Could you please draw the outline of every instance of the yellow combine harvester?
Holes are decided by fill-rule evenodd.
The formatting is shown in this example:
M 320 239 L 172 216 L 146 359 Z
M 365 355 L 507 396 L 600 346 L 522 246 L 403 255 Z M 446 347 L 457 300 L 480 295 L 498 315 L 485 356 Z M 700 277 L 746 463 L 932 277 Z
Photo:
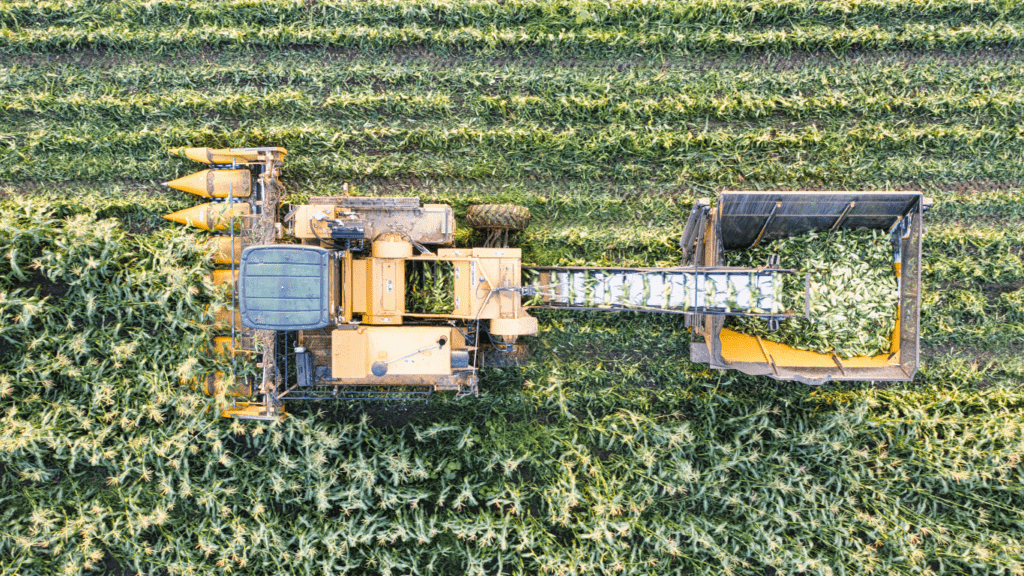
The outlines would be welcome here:
M 214 233 L 215 261 L 226 268 L 215 272 L 215 281 L 232 284 L 234 309 L 222 311 L 215 323 L 229 335 L 215 340 L 220 351 L 262 354 L 263 377 L 255 382 L 238 382 L 219 374 L 208 377 L 204 389 L 211 394 L 223 393 L 234 402 L 221 415 L 234 418 L 269 419 L 282 415 L 288 400 L 400 398 L 428 397 L 434 391 L 450 391 L 459 396 L 477 394 L 480 367 L 518 365 L 528 353 L 520 338 L 538 334 L 538 322 L 528 311 L 537 308 L 604 311 L 626 310 L 684 314 L 693 333 L 704 338 L 691 344 L 690 359 L 723 368 L 816 384 L 833 379 L 903 380 L 911 378 L 917 367 L 921 215 L 928 203 L 918 193 L 724 193 L 714 211 L 706 200 L 696 203 L 683 233 L 683 266 L 666 268 L 522 267 L 521 250 L 507 247 L 508 234 L 529 224 L 529 211 L 519 206 L 478 204 L 467 211 L 468 224 L 488 233 L 483 247 L 454 249 L 455 219 L 450 205 L 420 203 L 419 198 L 312 197 L 308 204 L 292 206 L 278 223 L 283 190 L 278 178 L 286 150 L 280 148 L 223 149 L 193 148 L 176 151 L 210 168 L 167 184 L 212 201 L 166 217 Z M 902 254 L 904 280 L 901 293 L 901 320 L 893 339 L 893 353 L 878 358 L 846 360 L 797 350 L 723 329 L 724 316 L 757 316 L 774 325 L 790 317 L 806 317 L 810 310 L 783 310 L 775 293 L 781 275 L 795 273 L 771 263 L 761 268 L 723 267 L 725 249 L 748 246 L 782 236 L 838 227 L 892 228 L 896 254 Z

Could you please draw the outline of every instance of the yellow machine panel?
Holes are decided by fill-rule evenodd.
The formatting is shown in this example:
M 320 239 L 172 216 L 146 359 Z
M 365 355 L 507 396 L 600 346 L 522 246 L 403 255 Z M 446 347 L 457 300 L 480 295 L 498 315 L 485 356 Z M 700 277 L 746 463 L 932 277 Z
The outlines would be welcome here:
M 524 314 L 519 295 L 513 291 L 491 292 L 494 288 L 519 286 L 521 274 L 521 250 L 509 248 L 474 248 L 470 250 L 458 249 L 438 249 L 438 258 L 455 260 L 455 315 L 468 316 L 481 319 L 500 318 L 512 318 Z
M 237 283 L 238 277 L 238 271 L 220 269 L 216 269 L 210 272 L 212 273 L 207 278 L 210 283 L 220 286 L 221 285 L 228 285 L 232 287 Z
M 178 223 L 193 226 L 202 230 L 211 231 L 222 231 L 229 230 L 233 221 L 236 227 L 241 225 L 240 218 L 251 213 L 251 207 L 247 203 L 240 202 L 236 203 L 209 203 L 191 207 L 163 216 L 163 218 Z
M 464 316 L 470 316 L 472 311 L 472 300 L 470 296 L 470 278 L 471 262 L 466 261 L 462 262 L 456 262 L 454 270 L 455 302 L 454 314 Z
M 389 259 L 370 258 L 365 261 L 369 272 L 367 291 L 368 297 L 366 315 L 363 319 L 364 323 L 373 324 L 401 324 L 404 310 L 405 280 L 405 272 L 404 261 Z
M 374 284 L 380 287 L 379 292 L 381 296 L 379 307 L 375 301 L 370 309 L 373 314 L 399 313 L 398 294 L 404 291 L 404 282 L 399 279 L 399 266 L 393 261 L 387 260 L 383 261 L 375 259 L 373 263 L 375 269 Z M 404 278 L 404 273 L 400 275 Z
M 211 248 L 213 252 L 213 259 L 214 263 L 219 265 L 236 264 L 240 262 L 242 247 L 242 242 L 240 237 L 232 238 L 228 236 L 216 236 L 211 238 L 206 242 Z
M 349 330 L 336 330 L 332 332 L 331 344 L 332 350 L 332 377 L 345 379 L 352 378 L 366 378 L 368 371 L 366 344 L 369 338 L 364 328 L 360 331 L 348 329 Z
M 295 224 L 294 234 L 296 238 L 307 240 L 314 240 L 318 238 L 330 238 L 330 229 L 325 225 L 321 224 L 321 219 L 332 219 L 337 218 L 339 209 L 335 206 L 327 205 L 301 205 L 297 207 L 294 217 Z M 314 225 L 317 229 L 314 231 Z
M 455 338 L 451 327 L 419 326 L 385 327 L 361 326 L 354 330 L 336 330 L 332 332 L 332 377 L 338 379 L 367 379 L 371 381 L 376 377 L 436 375 L 451 375 L 451 354 L 453 345 L 463 341 Z M 375 376 L 373 370 L 375 364 L 386 366 L 386 372 L 381 376 Z
M 351 260 L 352 274 L 352 283 L 351 287 L 352 291 L 352 312 L 361 314 L 366 313 L 368 309 L 367 302 L 367 287 L 368 283 L 367 260 Z
M 259 161 L 263 155 L 270 151 L 277 155 L 282 156 L 287 153 L 286 149 L 281 147 L 265 148 L 248 148 L 214 149 L 206 147 L 191 147 L 187 148 L 175 148 L 168 151 L 173 154 L 181 155 L 198 162 L 210 164 L 250 163 Z

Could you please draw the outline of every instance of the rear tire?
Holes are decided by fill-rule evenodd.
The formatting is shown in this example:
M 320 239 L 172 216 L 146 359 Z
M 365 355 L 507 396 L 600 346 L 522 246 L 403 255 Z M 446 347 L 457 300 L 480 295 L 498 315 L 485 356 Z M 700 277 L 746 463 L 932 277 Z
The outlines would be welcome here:
M 512 367 L 523 366 L 528 362 L 529 350 L 525 344 L 519 343 L 511 344 L 511 350 L 507 351 L 500 350 L 492 345 L 487 348 L 484 363 L 486 367 Z
M 530 213 L 528 209 L 522 206 L 506 204 L 485 204 L 470 206 L 467 211 L 466 220 L 470 227 L 478 229 L 506 229 L 512 231 L 519 231 L 525 229 L 530 224 Z

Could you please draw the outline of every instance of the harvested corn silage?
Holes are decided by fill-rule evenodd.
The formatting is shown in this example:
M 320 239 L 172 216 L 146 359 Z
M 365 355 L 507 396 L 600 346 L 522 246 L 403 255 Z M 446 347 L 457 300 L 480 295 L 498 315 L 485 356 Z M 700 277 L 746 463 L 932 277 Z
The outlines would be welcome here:
M 455 309 L 454 292 L 454 272 L 455 265 L 451 262 L 440 261 L 416 263 L 409 261 L 406 267 L 406 311 L 410 313 L 427 314 L 453 314 Z
M 781 322 L 778 331 L 769 331 L 767 321 L 756 318 L 736 317 L 727 319 L 726 326 L 739 332 L 754 335 L 798 349 L 824 353 L 834 353 L 841 358 L 884 354 L 890 352 L 890 339 L 897 319 L 899 291 L 893 267 L 892 248 L 889 235 L 879 230 L 855 231 L 841 230 L 830 233 L 814 232 L 777 240 L 753 249 L 728 254 L 729 266 L 764 267 L 770 254 L 779 254 L 780 267 L 799 270 L 796 275 L 782 275 L 782 307 L 802 315 L 804 311 L 804 273 L 810 273 L 810 319 L 789 319 Z

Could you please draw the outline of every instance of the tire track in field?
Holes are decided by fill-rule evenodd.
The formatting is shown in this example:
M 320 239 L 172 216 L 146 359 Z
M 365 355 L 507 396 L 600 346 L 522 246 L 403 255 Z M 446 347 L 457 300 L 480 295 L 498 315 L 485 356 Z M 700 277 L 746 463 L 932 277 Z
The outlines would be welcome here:
M 759 70 L 773 73 L 804 70 L 817 70 L 828 66 L 859 67 L 887 64 L 909 67 L 927 63 L 964 67 L 982 64 L 1017 64 L 1024 59 L 1024 50 L 1000 47 L 950 51 L 938 49 L 853 50 L 841 53 L 795 50 L 787 54 L 771 50 L 754 50 L 742 55 L 670 54 L 655 56 L 624 55 L 613 59 L 581 56 L 552 57 L 535 51 L 515 52 L 507 49 L 504 55 L 482 57 L 474 52 L 462 50 L 439 50 L 418 46 L 398 46 L 369 55 L 360 48 L 295 46 L 281 49 L 254 49 L 231 55 L 232 60 L 258 65 L 273 60 L 295 65 L 307 64 L 312 60 L 327 65 L 381 63 L 406 66 L 411 65 L 437 71 L 449 70 L 469 63 L 499 70 L 509 66 L 531 68 L 540 70 L 563 69 L 612 70 L 622 72 L 642 68 L 665 70 Z M 199 47 L 195 49 L 170 49 L 158 54 L 140 54 L 101 48 L 72 48 L 56 53 L 36 52 L 8 54 L 5 63 L 28 66 L 75 65 L 84 68 L 107 70 L 133 64 L 164 64 L 177 67 L 191 67 L 221 64 L 225 59 L 222 51 Z

